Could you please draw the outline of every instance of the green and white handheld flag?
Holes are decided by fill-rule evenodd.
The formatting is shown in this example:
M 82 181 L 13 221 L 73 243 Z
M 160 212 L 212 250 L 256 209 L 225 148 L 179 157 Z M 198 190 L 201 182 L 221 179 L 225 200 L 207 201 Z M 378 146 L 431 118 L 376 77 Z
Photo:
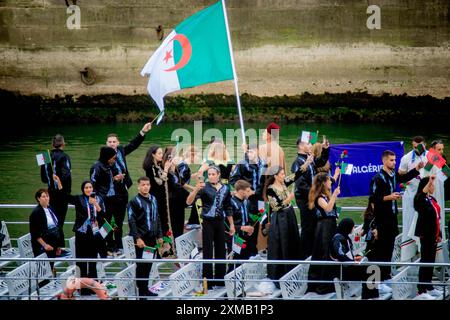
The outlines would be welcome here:
M 101 227 L 99 231 L 103 238 L 107 238 L 106 237 L 113 229 L 110 224 L 106 221 L 105 222 L 102 227 Z
M 165 111 L 163 98 L 166 94 L 186 88 L 194 87 L 204 84 L 234 79 L 230 49 L 225 17 L 225 9 L 221 1 L 218 2 L 198 12 L 182 22 L 168 35 L 161 45 L 154 53 L 141 71 L 141 76 L 150 75 L 147 88 L 150 95 L 156 103 L 161 112 Z M 157 119 L 158 124 L 163 116 Z
M 318 131 L 316 132 L 302 131 L 301 140 L 303 142 L 314 144 L 318 141 Z
M 36 159 L 37 159 L 38 166 L 41 166 L 47 164 L 51 164 L 51 158 L 49 153 L 47 152 L 49 151 L 45 151 L 45 152 L 40 153 L 36 155 Z
M 347 175 L 351 175 L 352 173 L 353 168 L 353 164 L 349 164 L 344 162 L 342 162 L 341 167 L 341 173 Z

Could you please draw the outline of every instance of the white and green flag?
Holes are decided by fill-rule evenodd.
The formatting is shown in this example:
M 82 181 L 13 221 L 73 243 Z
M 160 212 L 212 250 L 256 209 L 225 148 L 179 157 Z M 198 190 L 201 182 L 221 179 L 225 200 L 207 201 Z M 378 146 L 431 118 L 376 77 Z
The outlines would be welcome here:
M 102 227 L 101 227 L 99 231 L 103 238 L 107 238 L 106 237 L 113 229 L 110 224 L 106 221 L 105 222 Z
M 141 76 L 150 75 L 147 90 L 161 111 L 164 111 L 164 103 L 163 99 L 166 94 L 182 89 L 198 86 L 203 84 L 233 79 L 233 71 L 226 25 L 224 8 L 222 2 L 218 2 L 198 12 L 181 23 L 168 35 L 161 45 L 154 53 L 141 71 Z M 161 120 L 162 116 L 158 118 L 157 123 Z
M 51 164 L 51 159 L 50 155 L 48 151 L 46 151 L 41 153 L 40 153 L 36 155 L 36 158 L 38 166 L 41 166 L 47 164 Z
M 303 142 L 314 144 L 318 141 L 318 131 L 316 132 L 302 131 L 301 140 Z
M 341 173 L 347 175 L 351 175 L 352 173 L 353 168 L 353 164 L 350 164 L 342 162 L 341 167 Z

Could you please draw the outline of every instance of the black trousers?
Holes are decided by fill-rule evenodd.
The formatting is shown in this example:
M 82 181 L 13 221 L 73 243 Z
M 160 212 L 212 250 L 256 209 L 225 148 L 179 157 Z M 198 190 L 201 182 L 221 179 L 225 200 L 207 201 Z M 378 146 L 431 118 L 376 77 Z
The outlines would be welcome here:
M 187 225 L 188 224 L 200 224 L 197 208 L 196 209 L 195 201 L 192 205 L 190 214 Z
M 75 234 L 76 258 L 97 258 L 99 254 L 100 258 L 106 258 L 106 251 L 105 247 L 106 245 L 105 241 L 100 234 L 94 235 L 89 229 L 86 233 L 76 232 Z M 80 269 L 80 276 L 83 277 L 93 278 L 93 279 L 97 278 L 96 262 L 77 262 L 76 264 Z
M 427 263 L 435 263 L 436 249 L 437 245 L 434 239 L 422 238 L 420 239 L 421 249 L 421 258 L 420 262 Z M 433 286 L 431 284 L 433 273 L 433 267 L 420 267 L 419 272 L 419 282 L 430 283 L 428 284 L 418 284 L 418 294 L 424 293 L 428 290 L 433 290 Z
M 374 261 L 387 262 L 391 262 L 394 248 L 395 241 L 398 231 L 397 227 L 391 226 L 387 228 L 382 228 L 378 225 L 378 240 L 374 244 L 374 248 L 373 257 Z M 391 278 L 391 266 L 380 266 L 381 274 L 381 281 L 387 280 Z
M 203 259 L 225 259 L 225 232 L 224 221 L 221 219 L 209 220 L 203 219 L 202 228 L 203 252 Z M 221 286 L 224 284 L 223 279 L 225 275 L 226 265 L 224 264 L 215 264 L 215 271 L 213 276 L 213 268 L 212 264 L 203 264 L 203 277 L 208 278 L 208 287 L 211 288 L 214 284 Z M 217 279 L 214 282 L 209 279 Z
M 50 204 L 52 208 L 53 208 L 55 212 L 54 212 L 58 220 L 58 225 L 60 226 L 62 234 L 62 238 L 58 244 L 58 246 L 62 248 L 65 247 L 64 235 L 64 231 L 63 228 L 68 209 L 68 204 L 66 196 L 64 193 L 56 191 L 57 190 L 50 189 L 49 192 L 50 200 Z
M 113 217 L 117 228 L 115 228 L 113 232 L 110 232 L 106 238 L 107 248 L 110 251 L 114 251 L 123 248 L 122 242 L 123 230 L 123 224 L 125 216 L 126 209 L 128 201 L 128 195 L 119 195 L 121 196 L 105 197 L 105 215 L 106 219 L 110 224 Z
M 187 193 L 183 189 L 175 191 L 170 197 L 169 200 L 169 204 L 171 223 L 174 239 L 179 236 L 183 234 L 184 230 L 185 209 L 186 205 Z
M 317 217 L 314 210 L 310 210 L 308 207 L 308 201 L 301 199 L 296 199 L 297 206 L 300 210 L 300 221 L 301 225 L 300 242 L 300 259 L 305 259 L 312 255 L 313 251 L 314 244 L 315 234 L 317 223 Z
M 152 267 L 152 263 L 137 263 L 136 274 L 136 278 L 141 280 L 136 281 L 138 289 L 139 296 L 148 296 L 149 291 L 148 286 L 150 272 Z M 156 237 L 148 236 L 144 236 L 142 239 L 146 246 L 154 247 L 156 244 Z M 143 253 L 143 248 L 136 247 L 136 255 L 137 259 L 142 259 Z

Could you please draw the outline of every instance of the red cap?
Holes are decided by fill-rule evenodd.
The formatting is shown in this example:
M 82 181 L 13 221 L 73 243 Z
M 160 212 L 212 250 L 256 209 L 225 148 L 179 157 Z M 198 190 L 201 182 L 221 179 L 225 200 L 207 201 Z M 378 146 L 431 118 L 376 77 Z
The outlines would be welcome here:
M 279 126 L 273 122 L 269 124 L 266 129 L 269 134 L 271 134 L 271 130 L 280 130 L 280 126 Z

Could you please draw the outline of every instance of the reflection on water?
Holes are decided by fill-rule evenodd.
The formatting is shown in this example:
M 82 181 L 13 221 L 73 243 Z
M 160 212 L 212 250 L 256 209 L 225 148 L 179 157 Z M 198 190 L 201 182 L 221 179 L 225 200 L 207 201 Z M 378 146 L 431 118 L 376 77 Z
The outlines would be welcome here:
M 113 132 L 118 134 L 122 143 L 126 143 L 138 133 L 143 124 L 93 124 L 59 125 L 35 128 L 21 128 L 19 125 L 16 131 L 1 132 L 0 139 L 0 171 L 2 175 L 0 190 L 0 203 L 34 203 L 34 193 L 37 188 L 45 186 L 40 182 L 40 172 L 36 162 L 35 154 L 51 147 L 51 139 L 56 132 L 64 135 L 67 145 L 65 150 L 71 157 L 73 165 L 73 193 L 80 193 L 79 187 L 82 181 L 88 178 L 89 169 L 98 157 L 99 147 L 105 143 L 107 134 Z M 425 136 L 428 142 L 438 138 L 443 140 L 446 146 L 450 141 L 450 133 L 442 128 L 425 127 L 401 126 L 374 124 L 291 124 L 281 123 L 280 142 L 286 154 L 287 165 L 290 167 L 296 153 L 295 141 L 302 130 L 313 131 L 319 130 L 320 135 L 325 134 L 332 144 L 371 141 L 405 141 L 406 149 L 409 150 L 411 137 L 418 134 Z M 126 158 L 132 178 L 135 182 L 139 176 L 144 174 L 142 163 L 147 149 L 154 144 L 164 146 L 175 143 L 170 140 L 173 131 L 180 128 L 187 128 L 193 135 L 194 129 L 194 123 L 166 123 L 162 122 L 159 126 L 155 126 L 148 134 L 142 146 Z M 238 124 L 205 124 L 202 129 L 216 128 L 225 133 L 226 128 L 239 129 Z M 266 128 L 266 123 L 256 124 L 252 123 L 247 125 L 246 129 L 253 128 L 257 130 Z M 135 184 L 130 191 L 130 195 L 136 194 Z

